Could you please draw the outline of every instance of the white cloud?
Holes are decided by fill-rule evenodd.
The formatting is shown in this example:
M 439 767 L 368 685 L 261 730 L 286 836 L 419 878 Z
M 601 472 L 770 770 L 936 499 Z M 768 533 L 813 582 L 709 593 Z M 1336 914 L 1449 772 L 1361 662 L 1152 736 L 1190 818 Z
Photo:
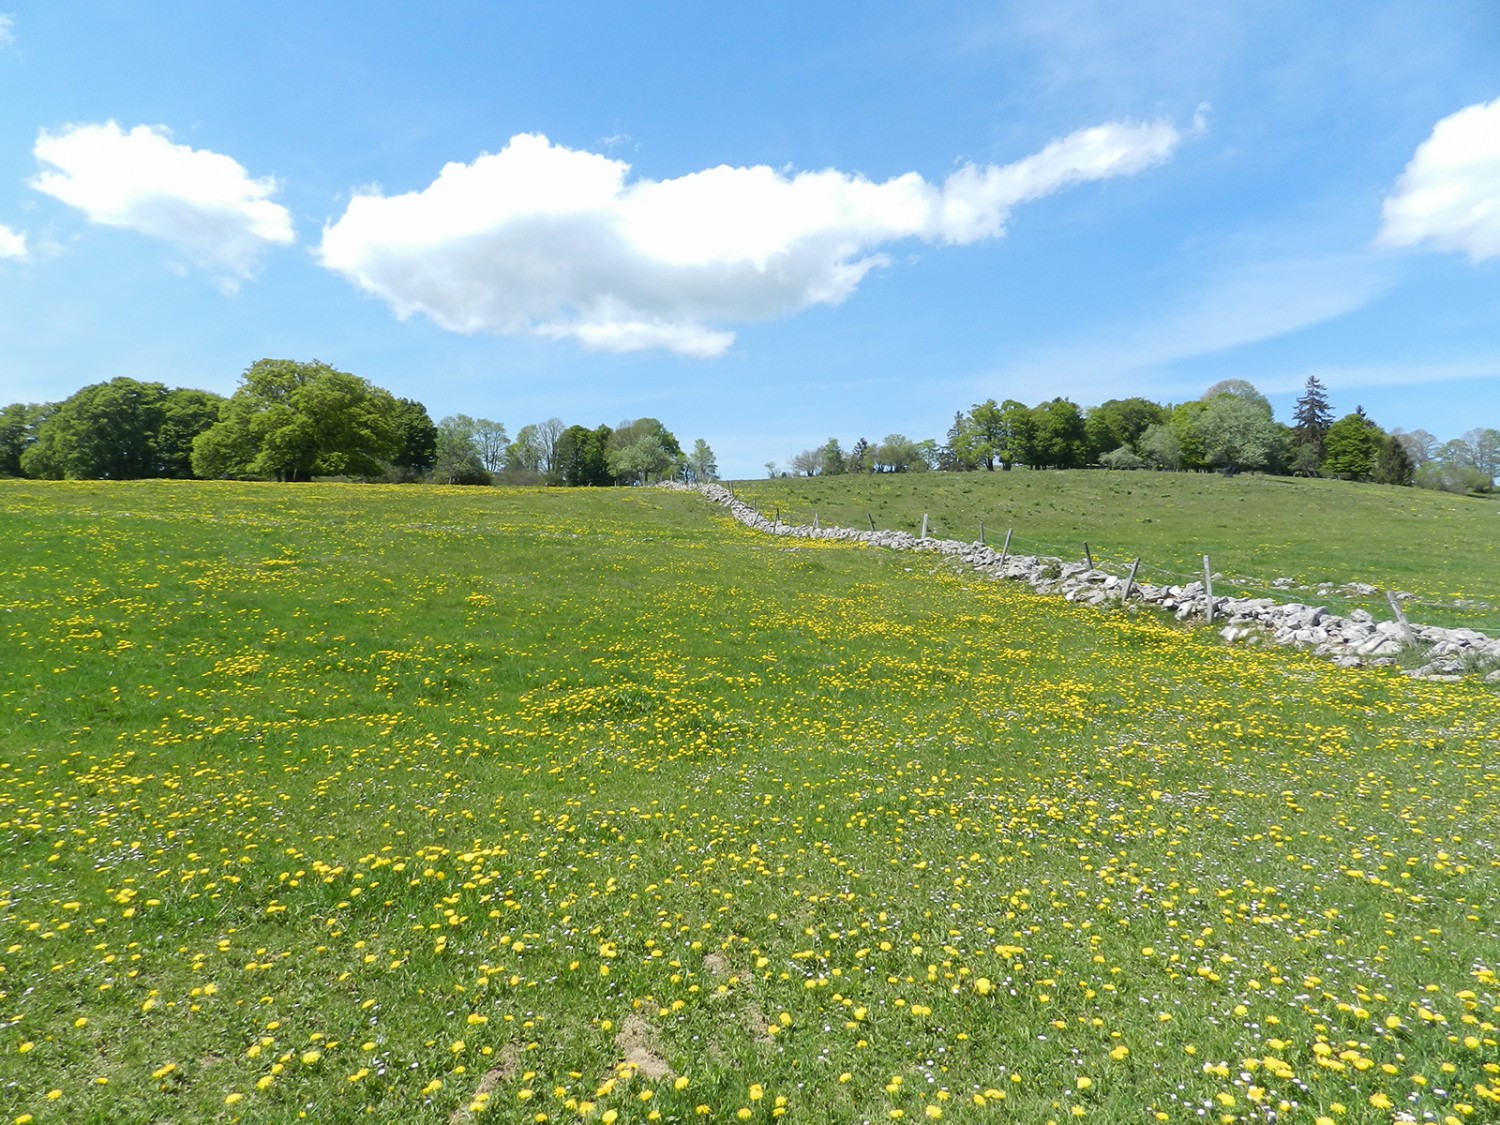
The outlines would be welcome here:
M 93 223 L 131 230 L 162 240 L 180 249 L 191 261 L 234 278 L 249 277 L 266 244 L 289 245 L 296 240 L 288 210 L 270 199 L 278 187 L 273 178 L 253 179 L 239 163 L 226 155 L 173 143 L 166 128 L 138 126 L 126 133 L 113 121 L 102 124 L 72 125 L 55 134 L 42 130 L 33 152 L 44 169 L 31 182 L 34 188 L 82 211 Z
M 28 257 L 28 251 L 26 243 L 26 237 L 24 233 L 15 231 L 0 223 L 0 259 L 23 260 Z
M 1471 105 L 1437 122 L 1428 138 L 1418 148 L 1384 204 L 1380 243 L 1389 246 L 1412 246 L 1425 243 L 1436 249 L 1461 252 L 1476 262 L 1500 256 L 1500 98 L 1490 102 Z
M 0 49 L 15 42 L 14 22 L 14 15 L 0 14 Z
M 952 245 L 1000 237 L 1013 207 L 1080 182 L 1130 174 L 1168 159 L 1182 138 L 1171 124 L 1110 123 L 1078 131 L 1009 166 L 961 167 L 939 186 L 912 172 L 881 182 L 834 170 L 792 173 L 761 166 L 711 168 L 669 180 L 626 180 L 630 165 L 610 157 L 556 145 L 540 134 L 517 134 L 499 153 L 481 155 L 471 164 L 449 163 L 425 190 L 387 197 L 374 190 L 356 195 L 340 218 L 324 229 L 322 263 L 388 303 L 399 317 L 422 313 L 447 330 L 574 338 L 585 346 L 614 352 L 661 348 L 697 358 L 723 354 L 735 337 L 715 324 L 760 320 L 846 299 L 870 271 L 890 263 L 879 247 L 908 237 Z

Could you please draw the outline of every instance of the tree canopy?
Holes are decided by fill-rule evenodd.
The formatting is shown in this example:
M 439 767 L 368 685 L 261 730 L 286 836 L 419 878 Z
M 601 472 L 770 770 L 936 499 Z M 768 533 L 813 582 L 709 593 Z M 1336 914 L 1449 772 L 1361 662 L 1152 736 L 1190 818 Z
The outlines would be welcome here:
M 34 424 L 32 439 L 18 458 L 18 468 L 28 476 L 55 479 L 129 479 L 151 477 L 186 477 L 191 475 L 190 452 L 194 438 L 215 421 L 221 398 L 208 392 L 190 389 L 169 390 L 164 384 L 123 377 L 85 387 L 48 411 L 24 408 L 21 414 L 8 407 L 7 430 L 24 426 L 28 416 Z
M 195 440 L 192 459 L 195 474 L 204 477 L 266 477 L 281 481 L 308 481 L 315 475 L 377 475 L 400 453 L 403 435 L 397 422 L 400 407 L 390 393 L 358 377 L 315 360 L 307 363 L 283 359 L 262 359 L 247 369 L 236 392 L 222 406 L 218 422 Z

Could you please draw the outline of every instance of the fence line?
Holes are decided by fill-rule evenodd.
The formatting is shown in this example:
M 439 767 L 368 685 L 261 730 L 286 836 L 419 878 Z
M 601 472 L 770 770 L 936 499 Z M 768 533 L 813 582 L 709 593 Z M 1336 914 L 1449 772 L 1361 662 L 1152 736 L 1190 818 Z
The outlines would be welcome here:
M 1130 586 L 1205 584 L 1205 574 L 1183 572 L 1123 553 L 1117 555 L 1107 546 L 1102 553 L 1084 539 L 1070 545 L 1019 534 L 1012 525 L 1007 527 L 1001 562 L 1013 555 L 1027 554 L 1060 560 L 1077 559 L 1093 570 L 1112 565 L 1133 568 Z M 1287 603 L 1313 601 L 1319 605 L 1348 611 L 1362 609 L 1368 611 L 1390 591 L 1374 586 L 1369 594 L 1349 590 L 1350 583 L 1319 582 L 1277 586 L 1266 579 L 1236 574 L 1210 574 L 1208 585 L 1217 579 L 1235 596 L 1260 596 Z M 1408 593 L 1401 601 L 1492 625 L 1500 621 L 1500 605 Z M 921 538 L 944 538 L 940 523 L 925 512 L 911 523 L 922 532 L 903 532 Z M 997 526 L 978 520 L 976 544 L 987 545 L 988 529 Z M 872 533 L 880 530 L 872 513 L 866 512 L 866 522 Z M 795 526 L 783 520 L 779 506 L 775 512 L 783 527 Z M 815 514 L 812 527 L 820 530 L 821 522 Z M 900 521 L 887 530 L 901 532 Z M 961 535 L 950 537 L 966 542 Z
M 1287 586 L 1271 587 L 1267 598 L 1214 597 L 1211 557 L 1202 555 L 1203 575 L 1184 586 L 1137 584 L 1142 559 L 1136 558 L 1122 587 L 1119 577 L 1095 568 L 1089 544 L 1081 542 L 1083 562 L 1065 563 L 1067 557 L 1078 558 L 1077 549 L 1048 556 L 1009 555 L 1015 528 L 1008 528 L 1004 547 L 999 555 L 979 540 L 920 538 L 904 531 L 879 532 L 869 512 L 870 533 L 840 527 L 821 529 L 782 524 L 779 508 L 775 522 L 719 485 L 693 488 L 709 500 L 729 506 L 735 519 L 752 528 L 778 536 L 829 539 L 899 550 L 931 550 L 963 560 L 981 572 L 1025 581 L 1035 589 L 1087 605 L 1122 604 L 1136 591 L 1142 603 L 1174 611 L 1179 620 L 1199 613 L 1211 624 L 1220 608 L 1228 621 L 1222 632 L 1226 641 L 1270 639 L 1273 644 L 1307 647 L 1347 667 L 1358 667 L 1370 662 L 1389 665 L 1413 657 L 1427 662 L 1406 673 L 1423 679 L 1457 680 L 1469 671 L 1490 669 L 1484 679 L 1500 683 L 1500 642 L 1472 629 L 1408 624 L 1394 595 L 1389 596 L 1398 621 L 1377 623 L 1366 609 L 1343 616 L 1328 613 L 1326 608 L 1283 599 L 1298 592 Z M 1352 602 L 1320 595 L 1315 600 Z M 1375 588 L 1367 585 L 1359 593 L 1375 594 Z

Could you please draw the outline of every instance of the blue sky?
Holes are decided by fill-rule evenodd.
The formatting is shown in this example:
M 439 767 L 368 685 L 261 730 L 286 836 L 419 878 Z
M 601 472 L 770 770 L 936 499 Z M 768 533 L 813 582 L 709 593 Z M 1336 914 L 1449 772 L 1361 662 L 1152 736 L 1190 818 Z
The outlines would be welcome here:
M 1361 405 L 1381 424 L 1449 436 L 1500 420 L 1500 10 L 1492 3 L 907 3 L 718 5 L 650 3 L 0 2 L 0 401 L 51 401 L 118 374 L 228 393 L 259 357 L 318 358 L 425 404 L 435 419 L 457 411 L 519 425 L 553 416 L 588 425 L 656 415 L 686 443 L 705 437 L 727 476 L 749 476 L 827 438 L 942 437 L 955 411 L 985 398 L 1184 401 L 1222 378 L 1249 378 L 1285 418 L 1307 375 L 1321 377 L 1339 414 Z

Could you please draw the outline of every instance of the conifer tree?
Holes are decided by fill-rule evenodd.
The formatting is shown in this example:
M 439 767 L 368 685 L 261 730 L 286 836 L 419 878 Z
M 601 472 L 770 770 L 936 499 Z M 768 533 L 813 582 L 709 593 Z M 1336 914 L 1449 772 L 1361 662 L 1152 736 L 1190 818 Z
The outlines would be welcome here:
M 1294 412 L 1294 433 L 1293 468 L 1300 475 L 1314 475 L 1320 470 L 1326 455 L 1326 439 L 1333 419 L 1325 388 L 1316 376 L 1308 376 L 1303 393 L 1296 402 Z

